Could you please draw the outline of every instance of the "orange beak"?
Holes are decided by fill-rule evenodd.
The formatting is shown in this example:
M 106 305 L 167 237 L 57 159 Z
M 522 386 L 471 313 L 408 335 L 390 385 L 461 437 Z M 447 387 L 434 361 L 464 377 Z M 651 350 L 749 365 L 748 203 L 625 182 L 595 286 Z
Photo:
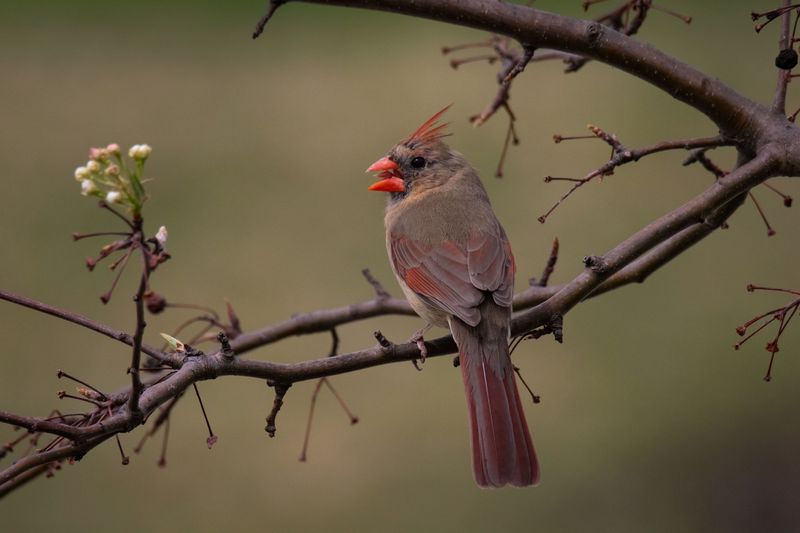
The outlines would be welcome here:
M 372 191 L 393 192 L 405 192 L 405 187 L 404 182 L 398 170 L 399 168 L 397 164 L 387 157 L 383 157 L 368 167 L 367 172 L 379 172 L 378 176 L 380 180 L 372 184 L 368 189 Z

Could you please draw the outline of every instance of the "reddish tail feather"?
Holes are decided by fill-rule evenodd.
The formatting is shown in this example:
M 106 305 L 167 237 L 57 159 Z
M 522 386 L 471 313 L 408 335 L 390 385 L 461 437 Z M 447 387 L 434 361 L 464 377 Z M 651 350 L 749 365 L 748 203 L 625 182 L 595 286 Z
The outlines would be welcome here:
M 499 487 L 509 484 L 522 487 L 537 484 L 539 479 L 539 467 L 515 382 L 513 372 L 510 367 L 503 377 L 496 375 L 486 361 L 472 361 L 470 356 L 461 353 L 461 365 L 469 413 L 472 444 L 473 471 L 477 484 L 483 487 Z M 471 386 L 477 382 L 479 386 Z
M 501 487 L 507 484 L 520 487 L 538 484 L 539 476 L 539 466 L 517 389 L 505 339 L 494 343 L 482 335 L 481 327 L 473 328 L 457 320 L 450 324 L 460 349 L 460 362 L 468 407 L 472 446 L 473 471 L 477 484 L 482 487 Z

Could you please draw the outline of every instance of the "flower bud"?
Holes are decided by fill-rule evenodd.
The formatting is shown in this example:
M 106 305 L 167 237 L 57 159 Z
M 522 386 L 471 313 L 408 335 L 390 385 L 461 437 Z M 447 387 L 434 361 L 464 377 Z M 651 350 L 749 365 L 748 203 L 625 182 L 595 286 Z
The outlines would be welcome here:
M 120 146 L 116 143 L 111 143 L 113 144 L 109 144 L 106 148 L 106 150 L 109 154 L 118 155 L 121 153 Z
M 165 226 L 161 226 L 155 236 L 155 238 L 158 242 L 161 248 L 165 248 L 165 244 L 167 240 L 168 236 L 168 232 Z
M 94 173 L 98 172 L 100 169 L 100 164 L 95 160 L 91 160 L 87 162 L 86 167 L 87 168 L 89 172 Z
M 93 193 L 99 190 L 96 185 L 93 181 L 88 179 L 81 180 L 81 195 L 88 196 Z
M 152 149 L 149 145 L 145 144 L 131 146 L 129 151 L 129 155 L 132 159 L 143 161 L 147 159 L 151 153 Z
M 78 181 L 82 181 L 89 177 L 89 171 L 87 167 L 81 166 L 82 167 L 77 167 L 74 174 L 76 180 Z
M 105 173 L 106 175 L 115 177 L 119 176 L 120 172 L 120 170 L 118 166 L 114 164 L 111 164 L 106 168 Z
M 121 200 L 121 193 L 118 191 L 111 191 L 106 194 L 106 199 L 105 197 L 106 202 L 111 203 L 119 203 Z
M 89 150 L 89 159 L 96 161 L 105 161 L 108 157 L 108 151 L 104 148 L 100 148 L 94 147 Z

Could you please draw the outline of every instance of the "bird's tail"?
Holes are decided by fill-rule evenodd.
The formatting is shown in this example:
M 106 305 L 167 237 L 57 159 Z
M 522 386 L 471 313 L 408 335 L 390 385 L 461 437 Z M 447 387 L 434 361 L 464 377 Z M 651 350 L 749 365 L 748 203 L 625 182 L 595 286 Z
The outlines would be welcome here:
M 468 407 L 471 436 L 473 472 L 478 485 L 482 487 L 501 487 L 507 484 L 520 487 L 538 484 L 539 468 L 532 441 L 520 400 L 508 351 L 508 324 L 491 324 L 491 317 L 484 316 L 478 326 L 472 327 L 456 318 L 451 319 L 450 328 L 459 349 L 460 364 Z

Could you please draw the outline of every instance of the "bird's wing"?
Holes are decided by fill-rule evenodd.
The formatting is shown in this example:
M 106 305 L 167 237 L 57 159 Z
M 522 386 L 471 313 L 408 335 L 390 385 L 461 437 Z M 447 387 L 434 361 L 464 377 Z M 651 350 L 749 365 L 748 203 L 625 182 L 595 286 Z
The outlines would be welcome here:
M 515 269 L 514 259 L 504 233 L 498 228 L 498 233 L 473 232 L 465 246 L 451 241 L 444 241 L 437 244 L 427 244 L 405 236 L 393 235 L 390 241 L 390 256 L 396 271 L 410 289 L 431 305 L 439 308 L 472 326 L 477 325 L 481 319 L 478 306 L 489 293 L 500 306 L 510 307 L 513 294 L 513 281 Z

